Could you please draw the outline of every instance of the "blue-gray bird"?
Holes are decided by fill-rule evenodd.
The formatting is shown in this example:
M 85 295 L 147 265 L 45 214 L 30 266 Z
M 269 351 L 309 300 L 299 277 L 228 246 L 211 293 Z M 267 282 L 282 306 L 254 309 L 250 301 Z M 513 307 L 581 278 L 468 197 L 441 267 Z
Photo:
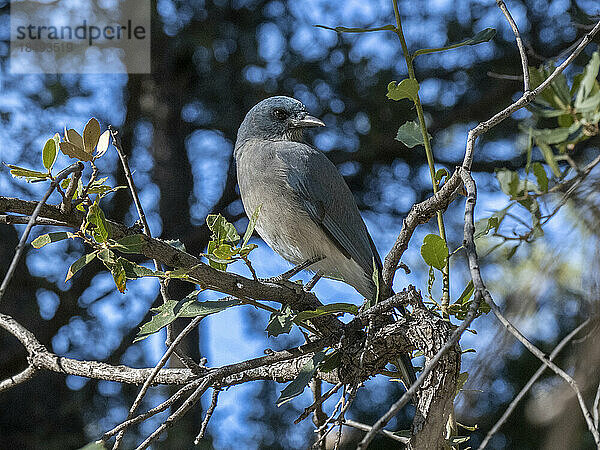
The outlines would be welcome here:
M 381 260 L 348 186 L 332 162 L 322 153 L 303 141 L 303 129 L 324 126 L 322 121 L 310 115 L 300 101 L 286 96 L 275 96 L 261 101 L 248 112 L 238 131 L 235 149 L 238 182 L 243 205 L 249 217 L 261 206 L 255 228 L 264 241 L 276 252 L 295 266 L 322 257 L 308 268 L 319 276 L 340 280 L 352 286 L 369 301 L 375 303 L 377 290 L 372 277 L 374 270 L 381 271 Z M 411 383 L 414 379 L 414 370 L 407 355 L 403 360 L 405 367 L 400 368 Z

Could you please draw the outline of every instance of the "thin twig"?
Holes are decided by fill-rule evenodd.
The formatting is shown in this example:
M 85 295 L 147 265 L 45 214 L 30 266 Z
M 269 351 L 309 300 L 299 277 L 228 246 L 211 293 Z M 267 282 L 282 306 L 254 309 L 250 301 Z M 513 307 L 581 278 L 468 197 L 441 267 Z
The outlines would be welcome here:
M 201 439 L 203 439 L 209 422 L 216 408 L 220 391 L 218 387 L 213 388 L 213 392 L 210 406 L 207 410 L 205 417 L 203 421 L 199 432 L 194 441 L 194 445 L 198 445 Z
M 3 223 L 11 225 L 14 224 L 29 224 L 30 216 L 1 215 L 0 215 L 0 223 Z M 35 221 L 34 225 L 43 225 L 65 227 L 71 227 L 71 225 L 65 222 L 47 218 L 42 218 L 38 217 Z
M 314 400 L 313 405 L 315 405 L 313 416 L 313 423 L 318 430 L 324 423 L 327 417 L 322 408 L 322 380 L 315 378 L 313 378 L 310 385 Z M 321 439 L 322 433 L 317 435 L 317 442 L 320 442 L 319 446 L 319 450 L 326 450 L 325 440 Z
M 524 93 L 530 91 L 530 84 L 528 67 L 528 63 L 526 51 L 524 46 L 517 26 L 504 1 L 502 0 L 496 0 L 497 5 L 499 7 L 509 23 L 511 28 L 514 33 L 522 64 Z
M 547 367 L 544 363 L 540 367 L 512 401 L 499 420 L 494 425 L 488 433 L 478 448 L 478 450 L 483 450 L 487 445 L 494 434 L 498 432 L 498 431 L 512 413 L 520 401 L 526 394 L 540 377 Z M 587 319 L 564 337 L 554 349 L 548 358 L 551 362 L 560 352 L 583 328 L 589 324 L 590 319 Z
M 308 417 L 310 414 L 312 412 L 335 393 L 344 385 L 340 382 L 334 386 L 328 391 L 320 397 L 318 401 L 313 402 L 313 404 L 306 408 L 303 412 L 294 422 L 294 424 L 297 424 Z
M 162 403 L 144 413 L 123 422 L 104 434 L 101 439 L 104 442 L 108 441 L 112 436 L 129 427 L 144 421 L 149 418 L 167 409 L 189 392 L 195 390 L 201 382 L 203 380 L 196 380 L 181 388 L 173 395 L 168 399 Z
M 370 431 L 372 427 L 368 425 L 349 419 L 344 419 L 344 425 L 366 432 Z M 383 429 L 378 432 L 389 438 L 401 443 L 406 444 L 409 442 L 409 439 L 405 437 L 399 436 L 388 430 Z
M 32 378 L 38 373 L 37 369 L 29 365 L 27 368 L 17 374 L 5 379 L 5 380 L 0 381 L 0 392 L 11 388 Z
M 35 209 L 30 217 L 26 227 L 16 248 L 15 254 L 0 286 L 0 301 L 1 301 L 16 268 L 25 247 L 26 242 L 32 229 L 43 206 L 60 182 L 74 172 L 79 172 L 83 171 L 84 167 L 83 163 L 79 161 L 60 171 L 51 183 L 43 197 L 37 204 Z
M 588 428 L 592 435 L 597 446 L 600 446 L 600 435 L 598 430 L 595 426 L 591 415 L 586 405 L 578 385 L 574 379 L 560 368 L 550 361 L 546 355 L 533 344 L 507 319 L 503 316 L 499 308 L 495 303 L 487 291 L 483 296 L 494 314 L 510 333 L 514 336 L 533 354 L 548 367 L 569 384 L 575 393 L 581 410 L 587 424 Z
M 600 404 L 600 382 L 599 384 L 596 393 L 593 406 L 594 424 L 595 428 L 598 429 L 599 423 L 599 418 L 600 410 L 599 412 Z
M 173 413 L 150 435 L 135 449 L 138 450 L 142 450 L 146 448 L 160 436 L 160 434 L 169 428 L 182 417 L 186 414 L 189 409 L 194 406 L 203 394 L 214 381 L 210 376 L 203 380 L 203 381 L 178 409 Z

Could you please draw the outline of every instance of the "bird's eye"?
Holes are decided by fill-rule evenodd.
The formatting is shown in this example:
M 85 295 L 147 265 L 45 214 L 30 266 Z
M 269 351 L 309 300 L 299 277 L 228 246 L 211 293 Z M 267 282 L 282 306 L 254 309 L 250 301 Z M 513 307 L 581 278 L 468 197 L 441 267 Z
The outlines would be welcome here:
M 285 110 L 281 109 L 275 109 L 273 112 L 274 117 L 279 120 L 284 120 L 288 117 L 288 113 Z

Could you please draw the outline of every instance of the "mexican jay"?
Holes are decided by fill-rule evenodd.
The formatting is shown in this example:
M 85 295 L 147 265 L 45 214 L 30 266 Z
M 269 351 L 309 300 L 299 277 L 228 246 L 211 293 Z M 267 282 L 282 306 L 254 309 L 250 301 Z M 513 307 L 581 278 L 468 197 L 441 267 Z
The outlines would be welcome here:
M 322 121 L 308 114 L 304 105 L 298 100 L 283 96 L 275 96 L 261 101 L 248 112 L 238 131 L 234 154 L 236 160 L 239 189 L 246 213 L 250 218 L 260 205 L 256 229 L 265 242 L 276 252 L 291 263 L 298 265 L 316 257 L 324 258 L 310 266 L 310 270 L 329 278 L 340 280 L 352 286 L 373 304 L 377 301 L 373 274 L 375 269 L 381 274 L 382 264 L 350 189 L 334 165 L 323 153 L 303 142 L 303 128 L 325 126 Z M 410 379 L 415 378 L 411 368 Z

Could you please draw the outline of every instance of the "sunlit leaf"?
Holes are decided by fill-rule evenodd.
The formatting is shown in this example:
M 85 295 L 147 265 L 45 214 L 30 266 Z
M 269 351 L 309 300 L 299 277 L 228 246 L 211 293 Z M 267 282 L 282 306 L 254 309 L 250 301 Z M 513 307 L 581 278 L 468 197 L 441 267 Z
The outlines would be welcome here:
M 236 243 L 241 239 L 235 228 L 232 224 L 228 222 L 220 213 L 216 215 L 207 215 L 206 221 L 208 228 L 212 231 L 213 235 L 212 239 L 220 243 L 227 242 Z
M 422 246 L 421 247 L 421 254 L 426 264 L 441 271 L 445 267 L 449 254 L 448 248 L 446 243 L 440 236 L 433 234 L 429 234 L 424 237 Z
M 470 299 L 474 292 L 474 285 L 472 280 L 471 279 L 455 303 L 460 304 L 464 304 Z
M 249 223 L 247 228 L 244 234 L 242 242 L 242 248 L 247 246 L 248 243 L 252 235 L 257 222 L 260 211 L 262 207 L 262 204 L 260 204 L 253 213 L 249 220 Z
M 457 379 L 456 386 L 456 396 L 459 393 L 467 381 L 469 377 L 469 373 L 467 372 L 464 372 L 460 373 Z
M 42 153 L 42 159 L 44 167 L 50 171 L 54 164 L 58 155 L 56 146 L 56 142 L 53 138 L 49 138 L 46 142 L 43 148 Z
M 65 139 L 66 141 L 83 150 L 84 146 L 83 143 L 83 139 L 82 137 L 76 130 L 72 129 L 66 129 L 66 126 L 65 128 Z
M 91 155 L 98 142 L 101 132 L 100 126 L 97 120 L 92 117 L 87 123 L 84 128 L 83 135 L 83 150 L 90 155 Z
M 584 100 L 592 94 L 596 85 L 598 85 L 597 78 L 600 68 L 600 53 L 596 50 L 592 55 L 592 57 L 586 66 L 584 70 L 582 78 L 580 80 L 575 102 L 575 107 L 580 108 Z
M 67 156 L 78 159 L 82 161 L 92 161 L 92 158 L 91 154 L 86 153 L 82 148 L 78 147 L 73 144 L 69 142 L 64 141 L 59 144 L 61 152 Z
M 126 282 L 127 278 L 125 270 L 121 261 L 117 260 L 111 270 L 112 275 L 116 286 L 120 293 L 124 293 L 126 289 Z
M 98 142 L 96 148 L 96 152 L 94 156 L 94 158 L 98 158 L 102 157 L 107 150 L 110 144 L 110 140 L 111 136 L 109 130 L 107 130 L 101 134 L 98 140 Z
M 86 254 L 81 257 L 70 266 L 66 275 L 65 282 L 69 280 L 76 273 L 85 266 L 95 259 L 97 255 L 97 251 Z
M 109 226 L 106 221 L 105 216 L 103 212 L 97 203 L 93 203 L 89 208 L 89 210 L 86 219 L 88 223 L 95 226 L 90 230 L 95 240 L 99 243 L 103 243 L 108 239 L 109 235 Z
M 48 244 L 70 238 L 74 237 L 74 234 L 70 232 L 52 232 L 47 234 L 41 235 L 31 242 L 31 244 L 34 248 L 38 249 Z
M 190 317 L 205 316 L 217 313 L 234 306 L 242 305 L 240 300 L 198 302 L 196 299 L 199 291 L 194 291 L 183 299 L 179 301 L 174 300 L 170 300 L 159 307 L 153 309 L 156 313 L 151 320 L 140 327 L 140 331 L 134 341 L 135 342 L 139 341 L 158 331 L 179 317 Z
M 46 172 L 37 171 L 17 166 L 9 164 L 5 164 L 10 170 L 11 175 L 16 178 L 25 178 L 29 182 L 38 181 L 42 181 L 49 178 L 49 174 Z
M 388 98 L 397 101 L 406 98 L 408 98 L 414 101 L 416 98 L 419 89 L 419 85 L 417 81 L 413 79 L 408 78 L 403 80 L 397 85 L 395 81 L 389 82 L 387 89 L 388 91 L 386 95 Z

